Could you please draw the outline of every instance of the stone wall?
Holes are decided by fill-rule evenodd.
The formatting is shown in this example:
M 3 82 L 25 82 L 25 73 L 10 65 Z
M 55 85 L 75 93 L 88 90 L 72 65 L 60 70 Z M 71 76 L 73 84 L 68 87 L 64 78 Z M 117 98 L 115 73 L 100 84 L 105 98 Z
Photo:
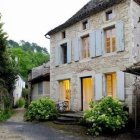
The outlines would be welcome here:
M 33 84 L 32 87 L 32 100 L 35 100 L 43 96 L 45 96 L 49 97 L 50 91 L 50 82 L 44 81 L 43 84 L 43 94 L 38 94 L 38 82 L 37 84 Z
M 51 41 L 50 54 L 51 52 L 50 61 L 50 96 L 53 100 L 58 101 L 59 99 L 59 80 L 68 79 L 70 79 L 71 87 L 71 97 L 70 106 L 71 110 L 77 111 L 81 109 L 81 77 L 86 77 L 91 76 L 94 82 L 95 74 L 102 73 L 116 72 L 124 69 L 132 64 L 130 60 L 130 52 L 132 44 L 131 40 L 130 19 L 129 13 L 130 11 L 130 1 L 126 1 L 124 2 L 114 6 L 111 8 L 115 14 L 114 17 L 111 21 L 106 21 L 105 18 L 105 11 L 101 12 L 90 17 L 88 19 L 90 23 L 89 25 L 89 29 L 85 30 L 82 30 L 82 22 L 79 22 L 72 26 L 66 29 L 66 39 L 62 39 L 61 35 L 61 31 L 51 36 Z M 124 41 L 125 47 L 125 51 L 121 52 L 115 52 L 108 54 L 104 53 L 102 56 L 94 58 L 88 58 L 81 60 L 78 62 L 74 62 L 74 53 L 72 48 L 72 63 L 70 64 L 63 64 L 57 67 L 55 67 L 55 46 L 58 44 L 63 44 L 76 37 L 80 37 L 88 34 L 92 31 L 96 29 L 102 28 L 103 29 L 116 24 L 117 21 L 123 21 L 124 23 L 124 35 L 125 39 Z M 133 81 L 133 76 L 129 74 L 125 74 L 125 101 L 128 105 L 130 109 L 130 115 L 132 112 L 132 95 L 133 87 L 132 89 Z M 104 88 L 103 93 L 105 96 L 105 90 Z M 105 86 L 105 82 L 104 85 L 102 86 Z
M 132 43 L 133 41 L 132 46 L 132 61 L 133 63 L 137 63 L 140 62 L 140 4 L 139 6 L 136 2 L 132 1 L 131 6 L 131 21 L 132 37 Z

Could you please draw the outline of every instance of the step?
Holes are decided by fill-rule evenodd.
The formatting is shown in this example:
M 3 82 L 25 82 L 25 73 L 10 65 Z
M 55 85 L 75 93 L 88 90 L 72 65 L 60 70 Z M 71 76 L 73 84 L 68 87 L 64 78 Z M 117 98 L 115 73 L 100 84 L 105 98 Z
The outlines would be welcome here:
M 63 117 L 74 118 L 78 119 L 82 118 L 83 114 L 81 113 L 82 114 L 78 113 L 80 114 L 76 113 L 64 113 L 59 115 Z
M 57 121 L 64 122 L 76 122 L 78 120 L 74 118 L 64 117 L 61 116 L 57 118 Z
M 79 123 L 78 119 L 74 118 L 72 118 L 60 116 L 61 117 L 56 118 L 58 119 L 53 122 L 56 124 L 69 125 L 78 124 Z

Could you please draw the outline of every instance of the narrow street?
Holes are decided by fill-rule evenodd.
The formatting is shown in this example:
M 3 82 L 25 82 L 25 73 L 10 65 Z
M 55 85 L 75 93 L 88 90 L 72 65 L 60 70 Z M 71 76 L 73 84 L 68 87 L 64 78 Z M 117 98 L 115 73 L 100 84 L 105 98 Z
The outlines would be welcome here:
M 85 128 L 75 125 L 57 125 L 52 122 L 43 122 L 39 123 L 31 122 L 24 122 L 23 120 L 24 110 L 22 109 L 23 110 L 19 109 L 21 110 L 16 110 L 12 117 L 6 122 L 2 123 L 0 123 L 0 140 L 121 140 L 119 139 L 128 140 L 135 140 L 135 138 L 132 138 L 130 134 L 124 134 L 116 136 L 97 137 L 93 137 L 86 135 L 86 133 Z
M 16 112 L 7 122 L 1 123 L 0 124 L 0 140 L 82 140 L 86 139 L 80 136 L 76 136 L 71 134 L 63 133 L 65 132 L 61 130 L 59 131 L 54 128 L 50 127 L 52 126 L 47 126 L 51 123 L 49 123 L 45 125 L 41 124 L 43 123 L 38 123 L 24 122 L 23 119 L 24 110 L 16 110 Z

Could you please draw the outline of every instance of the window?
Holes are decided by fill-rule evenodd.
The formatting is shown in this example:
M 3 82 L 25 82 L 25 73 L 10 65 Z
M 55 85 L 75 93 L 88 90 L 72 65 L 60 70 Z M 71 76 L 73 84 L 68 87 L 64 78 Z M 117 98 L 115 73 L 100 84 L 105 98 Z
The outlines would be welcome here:
M 66 38 L 66 34 L 64 30 L 62 33 L 62 39 Z
M 115 52 L 116 50 L 116 37 L 115 33 L 116 35 L 116 30 L 114 26 L 113 28 L 112 28 L 105 30 L 105 35 L 106 49 L 107 54 L 108 53 Z
M 116 95 L 116 73 L 112 73 L 110 74 L 106 74 L 106 88 L 107 96 L 115 97 Z
M 41 82 L 42 83 L 38 83 L 38 94 L 43 94 L 43 83 Z
M 88 27 L 88 21 L 87 20 L 83 22 L 83 30 L 87 29 Z
M 106 19 L 107 21 L 112 19 L 113 18 L 113 14 L 112 10 L 108 11 L 106 13 Z
M 89 36 L 84 36 L 86 37 L 82 37 L 82 49 L 81 47 L 82 55 L 82 59 L 85 58 L 89 57 L 90 53 L 89 55 Z
M 68 63 L 67 62 L 67 43 L 66 43 L 62 45 L 61 46 L 61 60 L 62 64 Z

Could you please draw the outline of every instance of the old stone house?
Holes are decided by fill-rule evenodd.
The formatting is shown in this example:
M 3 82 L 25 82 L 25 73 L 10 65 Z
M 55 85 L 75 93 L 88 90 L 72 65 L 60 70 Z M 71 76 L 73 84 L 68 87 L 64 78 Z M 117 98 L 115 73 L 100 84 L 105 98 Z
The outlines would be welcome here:
M 33 68 L 29 73 L 28 76 L 29 87 L 30 91 L 29 98 L 29 103 L 33 100 L 37 99 L 43 96 L 48 96 L 49 98 L 50 94 L 50 63 L 48 62 L 46 63 L 45 63 L 42 65 L 38 67 Z
M 74 15 L 64 23 L 55 28 L 47 33 L 45 36 L 50 36 L 50 97 L 57 102 L 58 101 L 63 101 L 67 102 L 69 106 L 67 110 L 78 111 L 88 109 L 90 101 L 96 101 L 100 100 L 103 96 L 110 96 L 114 98 L 117 98 L 128 106 L 130 115 L 130 117 L 133 113 L 133 87 L 135 76 L 127 73 L 121 72 L 134 63 L 134 58 L 138 56 L 137 51 L 134 54 L 136 53 L 136 56 L 134 56 L 132 52 L 136 49 L 136 44 L 134 41 L 136 37 L 135 31 L 135 24 L 137 24 L 139 20 L 140 14 L 140 5 L 139 1 L 131 0 L 91 0 Z M 139 39 L 138 42 L 140 44 Z

